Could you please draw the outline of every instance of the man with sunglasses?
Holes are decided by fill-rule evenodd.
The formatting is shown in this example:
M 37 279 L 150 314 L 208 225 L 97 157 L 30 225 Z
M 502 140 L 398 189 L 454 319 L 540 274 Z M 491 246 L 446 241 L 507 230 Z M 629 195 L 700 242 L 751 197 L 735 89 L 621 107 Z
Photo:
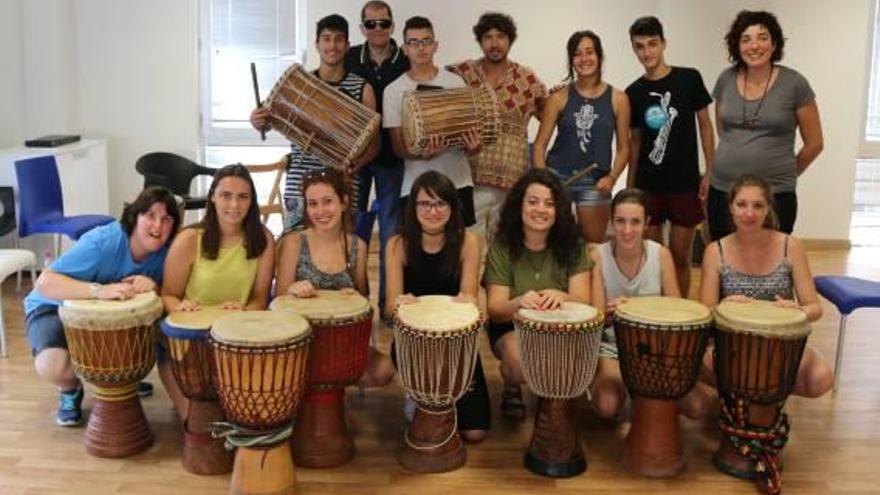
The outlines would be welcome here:
M 372 109 L 376 109 L 376 96 L 370 84 L 363 78 L 345 68 L 344 59 L 349 46 L 349 36 L 348 23 L 341 15 L 333 14 L 321 18 L 316 24 L 316 47 L 320 60 L 320 66 L 312 74 L 342 93 Z M 322 163 L 313 153 L 303 150 L 297 143 L 291 143 L 291 151 L 288 161 L 284 194 L 285 216 L 285 230 L 304 228 L 304 198 L 302 186 L 304 176 L 311 171 L 324 169 L 329 165 Z M 367 148 L 364 152 L 349 165 L 349 170 L 352 175 L 352 210 L 356 209 L 358 189 L 358 172 L 377 155 L 380 145 L 378 137 Z M 258 130 L 266 129 L 269 110 L 261 106 L 252 111 L 250 121 L 253 127 Z
M 432 137 L 425 151 L 420 155 L 410 154 L 404 143 L 402 128 L 402 106 L 404 93 L 408 91 L 425 91 L 465 87 L 462 79 L 436 66 L 434 60 L 439 44 L 435 36 L 433 26 L 426 17 L 416 16 L 407 20 L 403 32 L 405 52 L 410 61 L 411 68 L 386 88 L 383 97 L 384 104 L 383 126 L 389 129 L 393 151 L 404 160 L 404 174 L 401 192 L 401 206 L 406 203 L 412 184 L 419 175 L 430 170 L 434 170 L 447 176 L 455 186 L 461 201 L 462 215 L 466 227 L 475 224 L 473 198 L 473 182 L 467 156 L 479 152 L 482 143 L 475 128 L 465 134 L 466 150 L 450 148 L 436 136 Z
M 479 153 L 468 158 L 473 171 L 476 224 L 473 231 L 490 244 L 497 224 L 504 199 L 514 183 L 527 169 L 529 158 L 528 135 L 528 123 L 532 116 L 538 116 L 547 94 L 546 88 L 532 69 L 508 59 L 510 49 L 517 36 L 517 26 L 509 15 L 495 12 L 486 12 L 480 18 L 472 30 L 483 53 L 483 58 L 470 60 L 449 66 L 449 70 L 461 76 L 468 85 L 475 88 L 484 86 L 496 93 L 502 124 L 495 144 L 484 146 Z
M 351 47 L 346 54 L 345 63 L 347 70 L 359 75 L 368 81 L 376 94 L 377 110 L 383 112 L 383 95 L 385 87 L 409 69 L 409 60 L 392 37 L 394 29 L 393 15 L 390 6 L 382 0 L 372 0 L 365 3 L 361 11 L 361 32 L 367 42 Z M 359 172 L 358 211 L 367 211 L 370 188 L 375 181 L 375 196 L 379 206 L 378 211 L 380 250 L 379 304 L 383 308 L 385 287 L 384 253 L 387 240 L 395 233 L 400 215 L 398 203 L 404 168 L 403 161 L 393 152 L 389 132 L 383 128 L 381 134 L 381 148 L 378 156 Z

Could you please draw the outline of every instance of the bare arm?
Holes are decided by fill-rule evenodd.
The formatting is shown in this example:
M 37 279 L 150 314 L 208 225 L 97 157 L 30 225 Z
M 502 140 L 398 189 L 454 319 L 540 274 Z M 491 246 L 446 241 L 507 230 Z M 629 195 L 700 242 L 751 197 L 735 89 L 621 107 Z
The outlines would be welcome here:
M 474 234 L 465 230 L 465 235 L 461 260 L 460 294 L 467 296 L 475 303 L 477 302 L 478 281 L 479 273 L 480 255 L 481 251 L 479 238 Z
M 593 262 L 593 266 L 591 276 L 591 282 L 592 306 L 605 312 L 607 317 L 606 296 L 604 290 L 604 280 L 602 272 L 602 257 L 599 249 L 594 248 L 590 250 L 590 255 Z
M 599 180 L 596 185 L 596 189 L 610 194 L 617 180 L 624 171 L 629 161 L 630 151 L 629 136 L 631 112 L 629 100 L 625 93 L 618 90 L 614 90 L 612 100 L 613 109 L 615 114 L 615 154 L 610 172 L 604 177 Z
M 275 263 L 275 242 L 272 233 L 264 227 L 263 229 L 267 242 L 266 246 L 259 258 L 257 272 L 251 292 L 250 296 L 244 309 L 247 310 L 265 310 L 267 306 Z
M 678 285 L 674 263 L 670 250 L 664 246 L 661 246 L 660 256 L 661 268 L 661 288 L 663 296 L 679 298 L 682 297 L 680 289 Z
M 90 299 L 94 297 L 98 299 L 117 299 L 122 300 L 132 298 L 136 293 L 130 283 L 122 282 L 107 284 L 99 284 L 98 292 L 92 293 L 91 282 L 78 280 L 46 268 L 36 280 L 35 288 L 40 294 L 48 298 L 60 301 L 68 299 Z
M 487 286 L 487 311 L 493 322 L 506 322 L 511 320 L 513 316 L 520 307 L 520 301 L 521 297 L 510 299 L 510 286 L 491 284 Z
M 403 241 L 400 236 L 395 236 L 388 240 L 386 247 L 386 261 L 385 265 L 386 275 L 386 287 L 384 315 L 389 318 L 396 308 L 397 300 L 403 293 L 403 272 L 405 261 L 405 254 Z
M 184 229 L 175 238 L 171 245 L 165 262 L 163 274 L 163 283 L 161 293 L 164 306 L 167 313 L 180 310 L 190 272 L 195 259 L 198 239 L 198 233 L 196 229 Z
M 814 100 L 799 108 L 796 113 L 800 135 L 803 142 L 803 146 L 797 154 L 796 163 L 798 176 L 802 174 L 818 156 L 824 148 L 824 141 L 820 118 L 816 102 Z
M 808 321 L 813 322 L 818 320 L 822 315 L 822 310 L 809 265 L 806 254 L 800 242 L 793 237 L 789 237 L 788 246 L 788 254 L 789 260 L 792 266 L 794 287 L 797 301 L 800 307 L 806 314 Z
M 357 245 L 357 259 L 355 267 L 354 280 L 355 288 L 359 293 L 365 297 L 369 298 L 369 283 L 367 271 L 367 266 L 368 248 L 365 242 L 357 236 L 352 236 Z
M 697 112 L 697 117 L 700 137 L 700 141 L 706 169 L 705 173 L 701 181 L 699 193 L 701 200 L 705 201 L 708 196 L 708 191 L 709 181 L 714 163 L 715 141 L 715 132 L 709 115 L 708 106 Z
M 534 167 L 540 169 L 546 168 L 546 155 L 550 139 L 556 126 L 559 117 L 567 97 L 567 89 L 563 89 L 555 92 L 550 95 L 545 102 L 541 116 L 539 129 L 533 145 Z
M 278 259 L 276 266 L 276 295 L 286 294 L 289 288 L 295 281 L 295 273 L 299 258 L 301 246 L 301 234 L 297 233 L 290 233 L 282 237 L 279 241 L 280 245 Z
M 720 297 L 720 279 L 719 272 L 721 260 L 717 242 L 713 242 L 706 247 L 703 258 L 700 297 L 700 301 L 709 308 L 713 308 L 718 304 Z

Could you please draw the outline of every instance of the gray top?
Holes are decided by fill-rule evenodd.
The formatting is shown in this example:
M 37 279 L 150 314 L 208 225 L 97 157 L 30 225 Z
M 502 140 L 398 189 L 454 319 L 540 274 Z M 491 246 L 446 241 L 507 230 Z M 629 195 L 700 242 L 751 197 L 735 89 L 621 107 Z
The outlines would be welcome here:
M 357 238 L 353 236 L 348 236 L 349 242 L 349 251 L 346 255 L 346 269 L 340 272 L 334 273 L 327 273 L 320 270 L 314 263 L 311 257 L 309 245 L 307 238 L 304 234 L 299 233 L 301 246 L 300 251 L 300 256 L 297 264 L 295 280 L 310 280 L 316 289 L 331 290 L 338 290 L 346 288 L 354 288 L 354 281 L 352 276 L 353 268 L 356 264 L 357 260 Z
M 778 64 L 778 77 L 769 88 L 763 100 L 744 100 L 737 88 L 735 68 L 731 67 L 721 73 L 712 92 L 720 118 L 720 140 L 716 151 L 711 183 L 712 187 L 727 192 L 740 175 L 749 174 L 760 176 L 767 180 L 775 192 L 790 192 L 795 191 L 797 177 L 794 147 L 797 124 L 796 110 L 815 99 L 815 95 L 806 79 L 796 71 Z M 754 126 L 744 124 L 744 113 L 746 120 L 755 119 Z

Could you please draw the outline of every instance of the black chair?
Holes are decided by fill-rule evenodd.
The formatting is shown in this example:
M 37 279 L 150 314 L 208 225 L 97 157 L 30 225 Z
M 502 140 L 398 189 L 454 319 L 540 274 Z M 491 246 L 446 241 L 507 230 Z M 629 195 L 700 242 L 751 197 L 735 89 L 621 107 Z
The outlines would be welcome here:
M 204 208 L 206 204 L 206 197 L 190 196 L 190 187 L 193 178 L 199 175 L 206 175 L 214 177 L 215 169 L 199 165 L 184 157 L 173 153 L 165 152 L 153 152 L 141 156 L 136 162 L 136 169 L 144 178 L 144 187 L 155 186 L 164 186 L 183 199 L 187 210 Z
M 0 214 L 0 237 L 13 233 L 13 246 L 18 247 L 17 228 L 14 192 L 13 187 L 9 186 L 2 186 L 0 189 L 0 206 L 2 206 L 2 214 Z

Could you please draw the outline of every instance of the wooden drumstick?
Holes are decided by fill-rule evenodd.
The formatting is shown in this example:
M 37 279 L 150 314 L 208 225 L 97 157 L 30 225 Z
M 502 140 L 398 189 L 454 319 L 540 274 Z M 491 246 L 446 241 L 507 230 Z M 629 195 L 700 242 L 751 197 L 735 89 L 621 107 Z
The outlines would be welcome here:
M 255 99 L 257 108 L 261 106 L 258 82 L 255 63 L 251 61 L 250 65 L 250 69 L 251 73 Z M 261 138 L 262 142 L 266 140 L 266 131 L 265 127 L 260 129 Z
M 565 187 L 569 186 L 587 175 L 592 172 L 592 170 L 598 167 L 598 166 L 595 162 L 584 169 L 578 172 L 561 183 Z

